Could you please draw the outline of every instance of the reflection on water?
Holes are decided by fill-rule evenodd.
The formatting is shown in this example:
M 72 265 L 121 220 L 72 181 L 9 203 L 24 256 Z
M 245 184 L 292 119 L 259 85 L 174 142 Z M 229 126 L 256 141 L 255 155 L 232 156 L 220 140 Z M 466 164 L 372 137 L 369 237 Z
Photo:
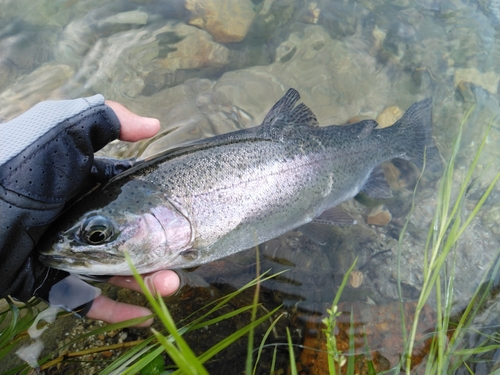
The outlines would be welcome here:
M 387 107 L 392 114 L 425 97 L 434 97 L 434 135 L 445 160 L 464 112 L 475 104 L 459 157 L 458 175 L 463 173 L 489 121 L 499 115 L 500 50 L 498 0 L 420 1 L 416 5 L 409 1 L 291 1 L 195 1 L 47 1 L 8 0 L 3 2 L 0 22 L 0 122 L 12 118 L 43 99 L 72 98 L 101 93 L 139 113 L 162 120 L 162 133 L 152 140 L 131 145 L 117 142 L 104 149 L 105 154 L 122 157 L 135 156 L 147 157 L 185 142 L 259 124 L 268 110 L 290 86 L 296 88 L 323 125 L 347 123 L 350 119 L 375 118 Z M 263 286 L 263 300 L 284 304 L 289 314 L 323 314 L 332 300 L 343 274 L 357 257 L 357 280 L 345 291 L 345 298 L 354 303 L 369 303 L 382 309 L 399 299 L 397 287 L 397 240 L 411 207 L 414 182 L 411 171 L 389 165 L 383 168 L 392 176 L 393 198 L 383 202 L 349 201 L 346 208 L 356 216 L 359 225 L 351 228 L 334 228 L 329 242 L 322 248 L 294 232 L 261 246 L 262 269 L 291 270 Z M 455 278 L 456 313 L 463 309 L 498 250 L 499 193 L 497 189 L 457 246 Z M 409 302 L 418 295 L 422 281 L 423 247 L 435 204 L 436 175 L 428 174 L 422 179 L 402 249 L 401 278 L 403 297 Z M 254 254 L 250 251 L 194 271 L 216 286 L 240 286 L 254 276 Z M 477 200 L 498 168 L 500 134 L 498 126 L 494 125 L 468 197 L 470 206 Z M 370 212 L 387 212 L 374 226 L 366 224 Z M 298 330 L 304 330 L 303 318 L 294 321 Z M 483 324 L 494 325 L 496 319 L 485 317 Z M 374 347 L 388 345 L 382 341 Z

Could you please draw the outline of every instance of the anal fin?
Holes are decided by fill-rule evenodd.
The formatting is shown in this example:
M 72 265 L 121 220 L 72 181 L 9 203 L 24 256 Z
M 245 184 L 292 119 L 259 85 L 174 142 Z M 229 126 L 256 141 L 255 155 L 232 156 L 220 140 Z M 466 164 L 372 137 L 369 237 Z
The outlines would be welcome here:
M 309 223 L 296 229 L 315 242 L 321 245 L 326 244 L 330 231 L 330 226 L 338 226 L 353 225 L 357 223 L 351 216 L 339 207 L 333 207 L 324 211 L 321 215 L 314 219 Z
M 312 220 L 312 223 L 329 225 L 338 226 L 352 225 L 357 223 L 355 219 L 354 219 L 346 212 L 341 208 L 336 206 L 326 210 L 320 215 Z
M 386 179 L 383 171 L 381 166 L 376 166 L 372 171 L 369 177 L 360 191 L 372 198 L 379 199 L 384 199 L 392 197 L 392 191 Z

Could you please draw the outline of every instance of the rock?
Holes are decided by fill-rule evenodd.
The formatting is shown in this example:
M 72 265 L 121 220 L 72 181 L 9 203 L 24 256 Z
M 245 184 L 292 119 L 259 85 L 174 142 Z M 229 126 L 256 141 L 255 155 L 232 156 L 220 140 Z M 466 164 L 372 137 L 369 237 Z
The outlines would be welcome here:
M 8 120 L 19 115 L 41 101 L 53 98 L 59 98 L 55 91 L 67 82 L 74 73 L 73 69 L 66 65 L 44 65 L 22 78 L 18 80 L 10 87 L 1 93 L 0 98 L 0 121 Z
M 230 43 L 242 41 L 246 36 L 255 15 L 251 1 L 247 0 L 186 0 L 185 8 L 191 12 L 192 16 L 188 23 L 205 30 L 211 34 L 215 41 L 222 43 Z
M 364 275 L 361 271 L 357 270 L 354 270 L 350 273 L 349 278 L 349 285 L 353 288 L 359 288 L 362 284 L 364 279 Z
M 120 102 L 136 113 L 159 118 L 162 125 L 160 136 L 155 138 L 133 143 L 121 143 L 109 145 L 102 151 L 104 155 L 126 158 L 140 155 L 144 158 L 149 157 L 173 147 L 177 147 L 189 142 L 255 125 L 252 118 L 248 112 L 232 104 L 232 98 L 221 91 L 214 91 L 214 81 L 206 79 L 192 79 L 174 87 L 163 90 L 150 96 L 139 96 L 135 98 L 120 98 Z
M 263 44 L 276 35 L 276 31 L 280 29 L 290 21 L 294 15 L 298 2 L 291 0 L 282 0 L 278 1 L 270 0 L 260 2 L 256 7 L 256 13 L 246 39 L 253 44 Z
M 132 11 L 124 12 L 111 16 L 99 21 L 96 25 L 100 28 L 108 27 L 106 26 L 110 25 L 126 24 L 129 25 L 145 25 L 148 20 L 148 14 L 144 12 L 137 10 Z
M 138 30 L 130 30 L 117 33 L 107 38 L 102 38 L 93 45 L 91 50 L 85 54 L 80 68 L 72 83 L 74 87 L 82 90 L 82 77 L 85 82 L 84 90 L 90 89 L 94 92 L 99 92 L 109 98 L 118 99 L 122 97 L 135 98 L 142 94 L 151 95 L 166 87 L 180 83 L 188 78 L 190 74 L 200 76 L 200 70 L 206 69 L 217 70 L 222 68 L 228 63 L 229 51 L 226 47 L 214 42 L 212 38 L 207 32 L 191 26 L 175 22 L 169 22 L 158 28 L 154 25 Z M 82 94 L 72 92 L 73 96 Z
M 378 124 L 377 128 L 383 128 L 388 127 L 392 125 L 398 120 L 401 118 L 404 113 L 404 111 L 400 108 L 397 106 L 390 106 L 384 110 L 377 116 L 376 120 Z
M 382 206 L 378 206 L 373 209 L 372 210 L 368 215 L 367 220 L 367 224 L 375 225 L 380 226 L 384 226 L 388 224 L 392 220 L 392 216 L 390 212 Z
M 316 2 L 311 2 L 311 4 L 310 2 L 305 10 L 304 10 L 300 16 L 301 21 L 306 23 L 313 24 L 317 24 L 321 13 L 321 10 Z
M 497 93 L 500 77 L 495 71 L 491 71 L 484 73 L 481 72 L 475 68 L 464 68 L 455 70 L 454 81 L 455 88 L 459 88 L 463 87 L 463 83 L 466 82 L 472 83 L 483 88 L 493 94 Z
M 419 175 L 419 170 L 414 166 L 408 162 L 405 161 L 401 162 L 394 160 L 393 161 L 382 164 L 382 168 L 387 181 L 392 190 L 397 190 L 405 188 L 410 188 L 415 182 Z
M 180 69 L 186 70 L 193 69 L 199 69 L 207 67 L 213 67 L 220 68 L 228 63 L 229 51 L 227 48 L 213 41 L 209 34 L 183 24 L 177 24 L 174 31 L 178 36 L 180 40 L 172 47 L 173 51 L 169 52 L 164 58 L 157 60 L 161 65 L 170 71 L 174 71 Z
M 243 70 L 227 72 L 216 82 L 215 90 L 224 92 L 234 105 L 259 116 L 254 122 L 258 125 L 269 109 L 283 94 L 290 87 L 299 87 L 302 101 L 308 105 L 316 115 L 321 125 L 342 124 L 348 119 L 360 115 L 369 118 L 375 118 L 377 113 L 389 103 L 399 100 L 394 91 L 384 69 L 380 70 L 375 59 L 341 41 L 332 39 L 323 27 L 310 25 L 299 32 L 293 32 L 286 41 L 280 44 L 276 50 L 276 61 L 268 66 L 257 66 Z
M 87 53 L 101 38 L 105 38 L 126 31 L 130 32 L 147 24 L 149 16 L 146 12 L 138 10 L 115 13 L 109 14 L 109 10 L 107 6 L 103 6 L 92 10 L 84 16 L 73 20 L 63 28 L 53 53 L 56 59 L 62 63 L 76 66 Z

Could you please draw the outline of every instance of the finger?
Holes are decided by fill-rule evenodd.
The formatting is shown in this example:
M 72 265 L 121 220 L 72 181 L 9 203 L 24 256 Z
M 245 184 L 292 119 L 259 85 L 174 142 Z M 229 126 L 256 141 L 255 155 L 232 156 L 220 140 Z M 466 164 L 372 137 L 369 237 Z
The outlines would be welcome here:
M 86 316 L 91 319 L 100 320 L 110 323 L 116 323 L 135 318 L 151 315 L 151 311 L 147 308 L 123 303 L 112 300 L 107 297 L 100 295 L 94 300 L 91 308 Z M 136 326 L 137 327 L 149 327 L 153 322 L 153 318 L 151 318 L 146 321 Z
M 147 275 L 143 275 L 145 283 L 153 294 L 160 293 L 161 296 L 167 296 L 176 292 L 180 286 L 180 278 L 174 271 L 168 270 L 163 270 Z M 141 292 L 140 286 L 138 284 L 132 276 L 114 276 L 108 280 L 109 283 L 118 286 Z
M 142 117 L 130 111 L 122 105 L 114 101 L 106 100 L 105 104 L 112 108 L 119 120 L 121 125 L 119 139 L 125 141 L 130 141 L 132 142 L 151 137 L 155 135 L 160 130 L 160 124 L 159 120 L 152 118 Z

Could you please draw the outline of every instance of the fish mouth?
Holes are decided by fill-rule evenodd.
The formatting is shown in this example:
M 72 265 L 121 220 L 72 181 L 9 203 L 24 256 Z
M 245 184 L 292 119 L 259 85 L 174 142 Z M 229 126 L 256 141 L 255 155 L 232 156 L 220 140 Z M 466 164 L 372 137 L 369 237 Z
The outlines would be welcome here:
M 64 255 L 51 253 L 45 253 L 39 254 L 39 260 L 45 265 L 50 267 L 62 269 L 85 268 L 92 267 L 93 264 L 114 264 L 124 262 L 124 258 L 109 253 L 94 251 L 96 252 L 88 252 L 68 255 Z
M 80 269 L 84 268 L 86 269 L 91 267 L 91 263 L 86 260 L 71 258 L 65 256 L 55 255 L 39 255 L 39 259 L 44 265 L 48 267 L 70 271 L 76 268 Z

